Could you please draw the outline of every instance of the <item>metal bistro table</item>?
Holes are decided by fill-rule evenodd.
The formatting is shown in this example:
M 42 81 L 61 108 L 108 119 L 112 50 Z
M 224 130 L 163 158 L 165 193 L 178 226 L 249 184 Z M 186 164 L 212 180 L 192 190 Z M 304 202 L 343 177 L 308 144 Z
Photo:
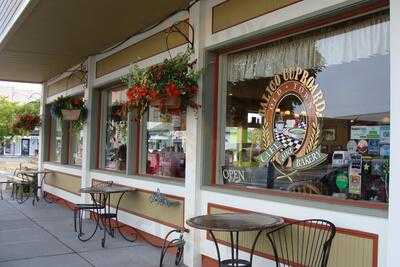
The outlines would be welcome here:
M 46 192 L 43 191 L 43 184 L 45 181 L 46 175 L 54 172 L 50 171 L 28 170 L 19 170 L 17 171 L 16 172 L 16 177 L 12 179 L 15 183 L 21 183 L 26 186 L 32 186 L 32 205 L 35 205 L 35 200 L 37 203 L 40 199 L 40 197 L 38 192 L 40 189 L 40 195 L 44 198 L 46 202 L 51 203 L 51 202 L 46 196 Z M 27 195 L 25 199 L 22 195 L 19 202 L 22 203 L 26 201 L 29 197 L 29 195 Z M 19 177 L 20 178 L 26 178 L 26 180 L 21 181 L 17 179 L 15 179 Z M 39 183 L 39 175 L 41 175 L 42 176 Z
M 259 237 L 264 230 L 282 225 L 284 221 L 282 218 L 270 215 L 258 213 L 222 213 L 220 214 L 212 214 L 195 217 L 186 221 L 188 225 L 194 228 L 205 230 L 211 235 L 216 247 L 219 265 L 221 267 L 251 267 L 252 265 L 254 250 Z M 239 259 L 239 232 L 248 232 L 250 231 L 258 231 L 252 245 L 249 261 L 241 259 Z M 213 232 L 230 232 L 231 259 L 221 260 L 220 252 L 217 240 Z M 236 238 L 236 245 L 234 239 L 234 234 Z
M 78 236 L 79 240 L 84 242 L 89 240 L 93 237 L 96 232 L 98 228 L 103 228 L 103 237 L 101 243 L 102 247 L 105 248 L 106 235 L 108 234 L 114 238 L 115 230 L 116 228 L 124 239 L 130 242 L 136 241 L 136 238 L 132 240 L 123 234 L 119 225 L 118 220 L 118 216 L 119 206 L 122 199 L 124 195 L 128 192 L 133 192 L 137 189 L 129 187 L 117 185 L 115 185 L 111 182 L 103 183 L 80 189 L 80 193 L 86 193 L 90 194 L 93 202 L 97 206 L 95 219 L 96 221 L 96 226 L 94 231 L 89 238 L 83 239 L 80 232 Z M 111 211 L 111 194 L 120 194 L 114 212 Z M 112 225 L 112 219 L 116 220 L 115 221 L 115 226 Z M 96 200 L 96 194 L 99 197 Z

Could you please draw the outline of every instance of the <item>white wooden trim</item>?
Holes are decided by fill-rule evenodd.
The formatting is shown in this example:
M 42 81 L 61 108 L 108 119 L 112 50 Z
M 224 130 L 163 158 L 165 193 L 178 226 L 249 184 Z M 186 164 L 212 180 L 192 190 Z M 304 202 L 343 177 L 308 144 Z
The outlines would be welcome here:
M 165 194 L 172 195 L 180 197 L 185 197 L 185 189 L 184 184 L 180 185 L 176 183 L 173 184 L 167 181 L 167 179 L 165 183 L 160 181 L 160 182 L 156 181 L 152 178 L 147 177 L 143 176 L 128 176 L 121 174 L 114 174 L 110 172 L 104 172 L 92 170 L 90 174 L 93 179 L 104 181 L 112 181 L 119 184 L 136 188 L 149 191 L 155 192 L 159 188 L 161 192 Z
M 87 120 L 83 129 L 83 142 L 82 165 L 82 172 L 81 187 L 89 187 L 92 183 L 92 178 L 90 174 L 90 170 L 94 155 L 92 149 L 96 140 L 93 136 L 94 136 L 93 131 L 97 131 L 94 129 L 96 112 L 96 105 L 94 97 L 93 83 L 95 75 L 95 66 L 94 57 L 89 57 L 87 61 L 87 86 L 84 91 L 84 96 L 88 110 Z M 82 194 L 81 197 L 83 203 L 91 203 L 91 197 L 87 194 Z M 85 216 L 88 216 L 87 212 Z
M 359 0 L 333 0 L 327 1 L 305 0 L 252 19 L 229 28 L 212 34 L 212 7 L 220 3 L 220 0 L 213 0 L 211 1 L 206 1 L 208 5 L 207 12 L 205 19 L 206 26 L 205 31 L 205 47 L 211 49 L 234 42 L 240 39 L 257 35 L 263 33 L 294 23 L 303 21 L 308 18 L 332 11 L 333 10 L 354 4 L 363 1 Z
M 94 87 L 100 87 L 112 82 L 118 81 L 121 77 L 129 73 L 129 71 L 131 67 L 131 65 L 129 65 L 122 68 L 105 75 L 95 79 L 94 83 Z M 169 53 L 170 52 L 166 51 L 144 60 L 138 62 L 133 65 L 137 65 L 140 68 L 144 68 L 157 64 L 161 63 L 163 60 L 169 57 Z M 178 54 L 178 53 L 182 53 L 186 51 L 187 47 L 187 44 L 185 44 L 170 50 L 171 55 L 174 56 Z
M 37 3 L 37 1 L 29 0 L 22 0 L 14 14 L 12 14 L 12 18 L 11 19 L 7 24 L 6 26 L 0 34 L 0 49 L 2 49 L 6 44 L 7 40 L 13 31 L 17 30 L 18 27 L 21 22 L 22 24 L 23 18 L 24 20 L 23 12 L 27 10 L 28 9 L 32 9 Z M 9 15 L 11 14 L 6 14 Z
M 61 164 L 54 163 L 48 162 L 44 162 L 43 165 L 43 169 L 46 169 L 51 170 L 57 172 L 81 177 L 82 175 L 82 170 L 80 166 L 61 165 Z
M 134 36 L 122 44 L 111 50 L 106 52 L 106 53 L 99 54 L 95 56 L 95 62 L 97 62 L 128 47 L 145 39 L 166 29 L 170 27 L 174 24 L 180 21 L 184 20 L 188 18 L 188 13 L 184 11 L 182 11 L 167 19 L 162 23 L 156 27 L 143 33 Z
M 49 104 L 53 102 L 58 98 L 61 97 L 59 96 L 65 97 L 82 94 L 84 93 L 84 87 L 81 85 L 79 85 L 64 91 L 51 96 L 47 97 L 46 104 Z
M 325 209 L 310 207 L 299 206 L 299 205 L 267 200 L 253 198 L 245 196 L 235 195 L 228 193 L 215 192 L 206 190 L 202 190 L 202 214 L 207 214 L 207 209 L 208 203 L 213 203 L 235 208 L 248 210 L 256 212 L 265 213 L 298 220 L 313 218 L 322 218 L 330 221 L 338 227 L 359 231 L 363 231 L 379 235 L 378 254 L 378 266 L 386 266 L 387 241 L 388 233 L 387 234 L 388 219 L 386 218 L 363 215 L 355 214 L 347 212 L 342 212 Z M 209 254 L 211 250 L 213 243 L 207 243 L 207 248 L 201 252 Z M 255 265 L 258 266 L 266 266 L 264 265 Z
M 56 196 L 73 203 L 76 204 L 81 203 L 81 198 L 80 196 L 63 190 L 52 186 L 47 184 L 44 184 L 44 191 L 48 192 Z M 72 228 L 71 231 L 73 230 Z
M 159 238 L 164 239 L 164 238 L 168 232 L 174 229 L 174 228 L 153 221 L 121 210 L 119 210 L 118 213 L 118 220 L 123 223 L 127 225 L 131 226 L 137 229 L 150 234 Z M 177 238 L 179 234 L 174 234 L 170 237 L 172 238 Z M 112 208 L 111 208 L 112 213 L 116 209 Z
M 49 79 L 46 83 L 47 86 L 49 86 L 71 75 L 71 72 L 75 70 L 79 69 L 80 65 L 87 65 L 87 61 L 85 61 L 69 68 L 64 72 Z
M 388 250 L 387 254 L 382 256 L 387 262 L 387 266 L 392 267 L 397 267 L 400 261 L 400 254 L 397 249 L 400 236 L 399 221 L 400 223 L 400 181 L 398 178 L 400 174 L 400 165 L 398 161 L 400 154 L 400 141 L 397 137 L 400 133 L 400 106 L 398 102 L 400 95 L 399 87 L 400 59 L 400 52 L 398 48 L 400 44 L 399 28 L 400 22 L 400 1 L 390 1 L 390 45 L 391 49 L 390 54 L 390 136 L 390 165 L 389 194 L 389 223 L 387 228 L 388 234 Z

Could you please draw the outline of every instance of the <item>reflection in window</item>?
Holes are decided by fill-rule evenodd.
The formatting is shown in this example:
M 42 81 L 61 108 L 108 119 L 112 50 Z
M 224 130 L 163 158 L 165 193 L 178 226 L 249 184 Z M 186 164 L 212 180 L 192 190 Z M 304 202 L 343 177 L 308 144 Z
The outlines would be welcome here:
M 83 143 L 83 131 L 81 130 L 77 130 L 72 127 L 70 127 L 69 138 L 70 136 L 70 164 L 75 165 L 82 165 L 82 161 Z
M 225 139 L 224 154 L 225 161 L 222 176 L 225 183 L 237 183 L 267 187 L 281 190 L 334 196 L 338 198 L 350 198 L 386 202 L 388 195 L 390 133 L 389 78 L 389 15 L 382 13 L 278 41 L 258 48 L 229 55 L 228 60 Z M 305 170 L 297 171 L 286 178 L 271 163 L 261 167 L 256 158 L 266 149 L 262 146 L 265 118 L 263 113 L 259 113 L 264 91 L 276 74 L 282 74 L 285 69 L 296 67 L 306 70 L 319 86 L 326 100 L 326 108 L 321 119 L 320 140 L 320 152 L 329 155 L 323 164 Z M 307 108 L 300 98 L 293 93 L 281 98 L 275 109 L 272 129 L 274 141 L 280 141 L 282 151 L 290 147 L 295 151 L 302 148 L 309 126 Z M 293 163 L 293 157 L 288 156 L 282 164 L 285 169 Z
M 104 166 L 106 169 L 119 170 L 121 171 L 126 170 L 126 157 L 127 141 L 128 135 L 127 118 L 122 109 L 122 104 L 126 99 L 126 90 L 114 90 L 110 91 L 107 91 L 107 106 L 105 119 L 104 136 L 105 136 L 104 143 Z
M 62 144 L 62 121 L 58 119 L 54 118 L 53 119 L 53 125 L 52 123 L 53 128 L 53 132 L 54 136 L 52 141 L 53 141 L 52 151 L 53 153 L 53 161 L 56 162 L 61 162 Z
M 147 141 L 147 160 L 146 173 L 151 175 L 184 178 L 185 176 L 185 163 L 186 127 L 185 114 L 175 115 L 161 115 L 157 109 L 150 107 L 149 112 L 149 118 L 146 123 Z

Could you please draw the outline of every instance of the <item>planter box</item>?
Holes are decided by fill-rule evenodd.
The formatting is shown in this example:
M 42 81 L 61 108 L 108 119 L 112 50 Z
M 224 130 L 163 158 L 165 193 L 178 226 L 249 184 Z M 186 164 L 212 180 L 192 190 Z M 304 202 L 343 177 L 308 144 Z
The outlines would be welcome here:
M 163 107 L 167 110 L 175 110 L 180 108 L 181 106 L 181 99 L 178 97 L 170 97 L 168 98 L 155 100 L 150 102 L 150 105 L 154 107 L 160 108 Z
M 64 120 L 69 121 L 73 121 L 78 120 L 81 111 L 78 109 L 74 110 L 70 110 L 65 109 L 61 110 L 63 119 Z

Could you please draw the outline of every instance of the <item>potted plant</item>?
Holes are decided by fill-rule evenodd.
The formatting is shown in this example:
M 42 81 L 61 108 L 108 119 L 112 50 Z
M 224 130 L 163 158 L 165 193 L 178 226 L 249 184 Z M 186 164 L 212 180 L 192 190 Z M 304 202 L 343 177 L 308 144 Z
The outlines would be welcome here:
M 188 106 L 196 109 L 200 106 L 193 100 L 198 91 L 198 80 L 201 72 L 193 69 L 195 62 L 190 62 L 190 57 L 192 52 L 189 49 L 186 53 L 180 54 L 173 58 L 169 59 L 165 59 L 163 63 L 143 69 L 133 66 L 129 74 L 122 78 L 123 82 L 127 84 L 128 88 L 127 95 L 127 101 L 125 105 L 128 110 L 136 110 L 138 113 L 138 118 L 141 119 L 143 115 L 147 110 L 149 106 L 153 106 L 159 109 L 162 114 L 178 114 L 186 111 Z
M 35 127 L 40 125 L 41 121 L 40 117 L 38 115 L 34 114 L 19 114 L 21 115 L 17 115 L 15 120 L 12 125 L 13 132 L 18 135 L 20 135 L 32 132 L 35 128 Z
M 81 97 L 63 97 L 61 96 L 53 103 L 51 109 L 51 114 L 55 117 L 67 121 L 72 121 L 74 128 L 80 130 L 85 122 L 87 114 L 87 109 L 85 103 Z

